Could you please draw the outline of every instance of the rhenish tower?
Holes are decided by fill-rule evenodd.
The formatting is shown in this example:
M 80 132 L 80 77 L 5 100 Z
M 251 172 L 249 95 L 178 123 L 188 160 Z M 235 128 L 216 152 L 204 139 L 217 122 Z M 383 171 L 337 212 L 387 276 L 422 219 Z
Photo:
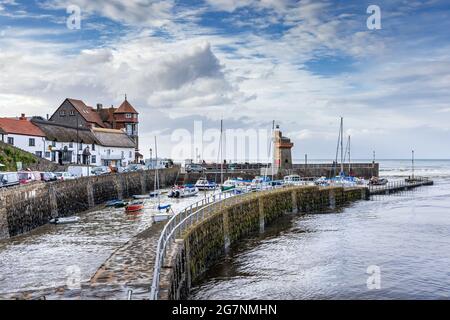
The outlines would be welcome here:
M 292 155 L 291 150 L 294 145 L 289 138 L 283 136 L 281 131 L 279 125 L 277 125 L 274 134 L 274 161 L 273 166 L 277 173 L 279 169 L 292 169 Z

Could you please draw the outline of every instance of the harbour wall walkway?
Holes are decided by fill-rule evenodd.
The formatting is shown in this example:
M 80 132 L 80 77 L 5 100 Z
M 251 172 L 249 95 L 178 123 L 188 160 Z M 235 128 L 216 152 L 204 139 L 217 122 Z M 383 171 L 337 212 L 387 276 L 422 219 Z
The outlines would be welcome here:
M 129 198 L 135 194 L 143 194 L 154 189 L 154 178 L 155 174 L 153 170 L 146 171 L 88 177 L 78 179 L 48 183 L 39 183 L 0 190 L 0 240 L 28 232 L 49 222 L 53 217 L 65 217 L 80 213 L 91 209 L 110 200 Z M 162 187 L 172 186 L 175 182 L 179 168 L 172 168 L 160 170 L 160 183 Z
M 163 239 L 168 240 L 160 265 L 156 264 L 152 288 L 151 299 L 175 300 L 184 299 L 188 297 L 192 284 L 211 266 L 224 256 L 230 246 L 254 232 L 262 232 L 269 225 L 282 215 L 290 213 L 317 213 L 335 209 L 355 201 L 369 199 L 369 188 L 316 187 L 312 186 L 297 186 L 246 194 L 247 195 L 235 196 L 191 209 L 187 214 L 181 214 L 180 221 L 174 221 L 177 227 L 172 229 L 172 235 L 167 229 L 163 230 Z M 157 249 L 161 249 L 160 242 Z

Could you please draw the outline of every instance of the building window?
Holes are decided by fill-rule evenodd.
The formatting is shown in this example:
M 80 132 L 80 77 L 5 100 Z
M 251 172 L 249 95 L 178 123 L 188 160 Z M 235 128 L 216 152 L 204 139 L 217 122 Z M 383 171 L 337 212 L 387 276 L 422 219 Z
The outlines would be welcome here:
M 13 145 L 14 145 L 14 138 L 12 137 L 8 137 L 7 142 L 8 140 L 8 144 Z
M 35 139 L 33 138 L 29 138 L 29 145 L 30 147 L 34 147 L 35 145 Z
M 56 147 L 56 141 L 52 141 L 52 147 Z
M 49 152 L 45 152 L 45 158 L 50 158 L 51 157 L 51 153 Z
M 69 115 L 71 116 L 75 116 L 75 111 L 74 110 L 70 110 Z
M 130 158 L 134 157 L 132 155 L 132 151 L 130 151 L 129 154 L 129 158 Z
M 70 142 L 69 144 L 69 148 L 73 148 L 73 142 Z
M 133 117 L 135 119 L 137 119 L 137 114 L 134 114 Z
M 124 159 L 125 157 L 125 153 L 123 150 L 121 153 L 121 158 Z
M 92 144 L 92 151 L 95 151 L 95 144 Z
M 96 164 L 96 157 L 97 156 L 93 155 L 91 157 L 91 162 L 94 164 Z
M 35 153 L 37 157 L 42 158 L 42 153 L 43 155 L 42 151 L 38 151 Z
M 79 143 L 79 149 L 78 150 L 82 151 L 83 149 L 83 143 Z
M 66 116 L 65 110 L 61 110 L 60 113 L 60 117 L 65 117 L 65 114 Z
M 132 118 L 132 114 L 131 113 L 127 113 L 126 116 L 127 119 L 131 119 Z

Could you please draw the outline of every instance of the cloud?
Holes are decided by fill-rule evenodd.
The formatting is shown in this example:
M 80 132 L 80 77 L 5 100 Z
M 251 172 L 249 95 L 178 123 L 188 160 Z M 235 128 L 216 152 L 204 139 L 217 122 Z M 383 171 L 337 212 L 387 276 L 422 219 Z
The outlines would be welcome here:
M 70 5 L 76 5 L 80 7 L 82 14 L 96 14 L 127 25 L 152 26 L 162 26 L 170 22 L 172 16 L 171 12 L 174 6 L 174 0 L 129 0 L 125 1 L 117 0 L 98 0 L 94 1 L 88 0 L 47 0 L 41 6 L 47 9 L 65 9 Z

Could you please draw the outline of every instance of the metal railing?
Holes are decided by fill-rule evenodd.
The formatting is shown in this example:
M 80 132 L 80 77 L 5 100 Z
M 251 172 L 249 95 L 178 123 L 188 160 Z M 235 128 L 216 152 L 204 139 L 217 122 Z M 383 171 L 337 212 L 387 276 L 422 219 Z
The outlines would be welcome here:
M 156 249 L 156 256 L 150 296 L 150 300 L 157 300 L 159 295 L 160 288 L 159 287 L 161 271 L 165 258 L 168 247 L 176 239 L 181 237 L 183 233 L 193 225 L 204 220 L 212 214 L 219 208 L 222 208 L 227 205 L 238 203 L 242 197 L 257 192 L 283 188 L 290 186 L 276 184 L 272 185 L 268 184 L 260 188 L 256 188 L 249 186 L 239 188 L 215 194 L 190 205 L 172 217 L 162 231 Z M 241 193 L 236 193 L 237 189 Z

